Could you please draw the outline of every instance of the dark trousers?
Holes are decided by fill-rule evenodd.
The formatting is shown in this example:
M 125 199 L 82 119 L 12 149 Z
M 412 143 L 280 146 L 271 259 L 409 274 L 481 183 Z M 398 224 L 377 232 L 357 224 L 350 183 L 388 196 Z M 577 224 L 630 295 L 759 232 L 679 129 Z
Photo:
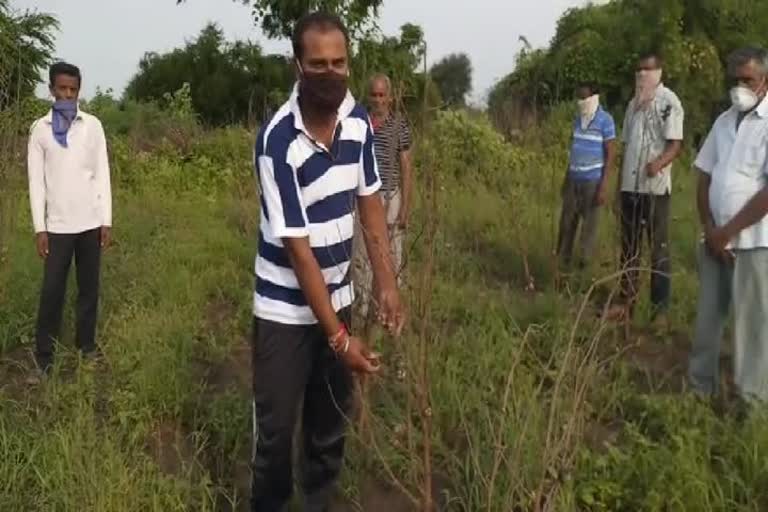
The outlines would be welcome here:
M 282 510 L 291 497 L 293 485 L 292 466 L 292 443 L 299 416 L 301 416 L 302 480 L 306 512 L 327 511 L 332 493 L 343 463 L 344 433 L 352 399 L 353 383 L 352 375 L 330 349 L 325 335 L 318 326 L 293 326 L 255 319 L 253 340 L 254 436 L 253 473 L 251 507 L 254 512 L 277 512 Z M 344 311 L 344 319 L 348 324 L 349 312 Z
M 581 267 L 591 259 L 597 235 L 599 207 L 595 202 L 599 181 L 583 181 L 573 180 L 569 178 L 564 185 L 562 196 L 563 201 L 558 238 L 558 254 L 565 265 L 569 267 L 572 262 L 574 245 L 577 233 L 580 229 L 579 265 Z
M 36 358 L 39 366 L 44 369 L 49 368 L 53 361 L 54 345 L 59 339 L 69 269 L 74 255 L 78 290 L 76 312 L 76 343 L 78 348 L 85 353 L 95 350 L 95 335 L 97 319 L 101 252 L 100 241 L 100 229 L 95 229 L 86 232 L 75 234 L 48 234 L 49 246 L 49 253 L 45 260 L 43 284 L 40 299 L 36 331 Z
M 670 211 L 670 195 L 654 195 L 621 192 L 621 239 L 622 243 L 621 264 L 623 272 L 621 279 L 621 297 L 627 305 L 633 306 L 639 293 L 638 286 L 640 273 L 643 238 L 647 237 L 651 252 L 651 297 L 654 313 L 663 313 L 668 309 L 671 289 L 671 269 L 668 242 L 668 231 Z

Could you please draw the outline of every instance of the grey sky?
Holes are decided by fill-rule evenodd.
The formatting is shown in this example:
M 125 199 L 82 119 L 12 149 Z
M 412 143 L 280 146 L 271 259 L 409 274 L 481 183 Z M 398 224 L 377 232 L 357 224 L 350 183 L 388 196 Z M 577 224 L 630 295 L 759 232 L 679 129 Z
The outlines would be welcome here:
M 178 46 L 198 33 L 207 21 L 218 22 L 229 38 L 248 39 L 259 42 L 266 51 L 287 53 L 290 47 L 287 41 L 268 41 L 253 24 L 249 8 L 240 3 L 227 0 L 189 0 L 183 6 L 176 6 L 173 0 L 11 0 L 11 6 L 19 10 L 33 9 L 57 15 L 61 25 L 57 40 L 56 56 L 79 65 L 84 73 L 84 96 L 90 97 L 98 86 L 112 89 L 119 95 L 136 70 L 139 59 L 147 51 L 166 51 Z M 467 52 L 475 68 L 473 99 L 483 101 L 488 90 L 496 80 L 512 70 L 516 53 L 520 47 L 519 36 L 524 34 L 534 46 L 545 45 L 553 35 L 557 18 L 567 8 L 583 4 L 586 0 L 473 0 L 469 2 L 456 0 L 385 0 L 379 23 L 385 34 L 397 34 L 402 23 L 413 22 L 423 27 L 428 45 L 430 62 L 450 53 Z M 41 85 L 40 94 L 46 95 L 46 87 Z

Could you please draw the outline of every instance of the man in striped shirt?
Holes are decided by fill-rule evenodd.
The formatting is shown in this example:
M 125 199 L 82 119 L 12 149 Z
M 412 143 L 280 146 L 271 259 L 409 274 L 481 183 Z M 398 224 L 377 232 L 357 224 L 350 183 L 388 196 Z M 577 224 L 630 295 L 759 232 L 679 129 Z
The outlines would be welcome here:
M 403 274 L 403 242 L 410 215 L 412 189 L 411 138 L 410 128 L 404 116 L 392 109 L 393 100 L 391 81 L 386 74 L 376 74 L 369 81 L 369 102 L 371 109 L 371 121 L 373 129 L 375 154 L 382 184 L 380 194 L 384 204 L 391 247 L 391 256 L 398 278 Z M 356 284 L 360 293 L 358 311 L 363 318 L 367 318 L 373 281 L 364 244 L 358 242 L 355 246 L 354 264 Z M 360 240 L 359 227 L 356 238 Z
M 374 155 L 372 132 L 365 109 L 356 104 L 347 87 L 348 61 L 346 29 L 337 17 L 318 12 L 301 18 L 294 29 L 293 44 L 299 80 L 289 100 L 260 131 L 255 148 L 255 162 L 261 189 L 261 212 L 254 307 L 254 455 L 251 505 L 254 511 L 281 510 L 290 498 L 293 485 L 291 462 L 292 440 L 302 399 L 302 428 L 305 459 L 302 482 L 307 511 L 325 511 L 343 460 L 344 428 L 352 396 L 352 372 L 376 373 L 378 358 L 367 350 L 363 341 L 347 332 L 353 295 L 349 274 L 356 205 L 360 216 L 378 290 L 379 317 L 392 334 L 399 334 L 404 318 L 388 248 L 389 243 L 383 205 L 377 193 L 381 185 Z
M 599 209 L 606 201 L 608 175 L 615 159 L 615 143 L 616 131 L 613 117 L 600 106 L 598 90 L 593 84 L 581 84 L 576 91 L 579 111 L 573 123 L 573 135 L 569 163 L 562 189 L 563 202 L 558 243 L 558 253 L 565 265 L 570 266 L 572 259 L 574 241 L 580 224 L 580 243 L 579 266 L 584 267 L 591 258 L 597 233 Z

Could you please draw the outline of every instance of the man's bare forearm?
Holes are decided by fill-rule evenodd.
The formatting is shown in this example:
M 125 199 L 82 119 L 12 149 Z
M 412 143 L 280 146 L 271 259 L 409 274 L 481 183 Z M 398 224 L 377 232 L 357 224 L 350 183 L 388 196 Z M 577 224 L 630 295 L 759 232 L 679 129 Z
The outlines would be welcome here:
M 308 303 L 324 332 L 329 338 L 337 334 L 342 326 L 334 308 L 320 267 L 312 251 L 308 238 L 284 238 L 283 243 L 302 291 Z
M 761 221 L 768 213 L 768 185 L 752 197 L 746 204 L 723 228 L 733 237 L 737 235 L 745 229 Z
M 390 246 L 384 208 L 378 193 L 358 198 L 358 205 L 367 251 L 373 272 L 376 285 L 380 290 L 396 287 L 396 272 L 390 254 Z
M 604 146 L 605 156 L 605 162 L 601 179 L 601 186 L 605 186 L 609 181 L 612 170 L 615 164 L 616 156 L 616 147 L 615 140 L 612 140 L 605 142 Z
M 671 164 L 679 155 L 682 149 L 682 141 L 678 140 L 668 140 L 666 144 L 664 152 L 654 161 L 660 166 L 658 167 L 664 168 Z

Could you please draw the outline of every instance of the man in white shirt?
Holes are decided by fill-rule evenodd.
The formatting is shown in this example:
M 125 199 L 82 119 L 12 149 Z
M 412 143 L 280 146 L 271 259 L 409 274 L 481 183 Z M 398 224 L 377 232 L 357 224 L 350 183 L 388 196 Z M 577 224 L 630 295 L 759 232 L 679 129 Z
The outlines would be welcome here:
M 617 201 L 617 207 L 620 218 L 622 243 L 620 301 L 609 310 L 608 318 L 619 319 L 631 316 L 638 294 L 643 238 L 647 237 L 651 252 L 651 297 L 654 323 L 664 323 L 670 300 L 670 260 L 668 244 L 668 229 L 670 209 L 672 163 L 680 154 L 683 136 L 684 111 L 678 96 L 662 83 L 662 60 L 657 54 L 651 53 L 640 57 L 636 69 L 636 91 L 625 112 L 622 136 L 625 147 Z
M 53 364 L 54 344 L 59 337 L 67 278 L 73 255 L 75 260 L 78 289 L 76 316 L 76 344 L 86 358 L 93 358 L 96 354 L 95 336 L 97 315 L 101 250 L 109 245 L 112 217 L 110 174 L 105 136 L 102 125 L 97 118 L 79 110 L 77 102 L 81 84 L 81 75 L 78 67 L 59 61 L 50 68 L 50 91 L 55 100 L 49 113 L 32 124 L 28 145 L 28 168 L 30 200 L 38 254 L 44 261 L 44 275 L 36 331 L 36 359 L 40 372 L 48 372 Z
M 700 172 L 697 198 L 700 220 L 705 238 L 700 251 L 700 288 L 695 336 L 690 359 L 689 376 L 694 389 L 705 394 L 715 393 L 718 388 L 720 344 L 730 309 L 734 309 L 734 361 L 735 383 L 741 396 L 746 399 L 756 398 L 764 400 L 768 397 L 768 218 L 768 98 L 768 53 L 765 49 L 746 48 L 735 51 L 728 59 L 728 75 L 732 84 L 731 95 L 733 106 L 717 119 L 704 143 L 694 164 Z

